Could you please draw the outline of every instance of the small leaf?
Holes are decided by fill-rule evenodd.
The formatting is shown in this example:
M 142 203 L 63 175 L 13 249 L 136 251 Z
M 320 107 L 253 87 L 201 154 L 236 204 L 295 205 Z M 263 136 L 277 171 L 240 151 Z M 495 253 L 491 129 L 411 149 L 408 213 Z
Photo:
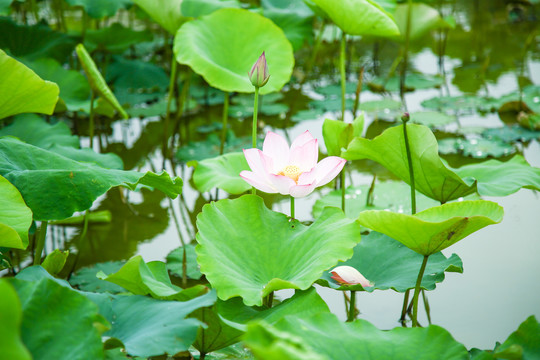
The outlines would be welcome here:
M 213 158 L 203 160 L 199 162 L 193 174 L 193 180 L 197 189 L 201 192 L 207 192 L 216 187 L 226 191 L 230 194 L 240 194 L 252 188 L 247 182 L 242 179 L 239 175 L 242 170 L 250 170 L 244 155 L 242 152 L 236 152 L 230 153 Z
M 69 250 L 63 251 L 58 250 L 60 249 L 56 249 L 48 254 L 42 264 L 42 267 L 48 271 L 51 275 L 56 276 L 63 268 L 65 264 L 69 254 Z

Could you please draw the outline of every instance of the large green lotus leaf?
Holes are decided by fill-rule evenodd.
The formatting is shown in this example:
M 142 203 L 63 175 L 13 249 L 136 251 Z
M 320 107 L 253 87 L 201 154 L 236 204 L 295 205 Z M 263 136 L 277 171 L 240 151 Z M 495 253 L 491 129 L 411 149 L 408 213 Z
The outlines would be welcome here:
M 209 191 L 216 187 L 226 191 L 231 194 L 240 194 L 252 188 L 247 182 L 242 179 L 239 175 L 242 170 L 250 170 L 243 153 L 239 152 L 235 152 L 208 159 L 203 160 L 198 163 L 193 174 L 193 180 L 197 189 L 201 192 Z
M 249 80 L 248 73 L 264 50 L 270 74 L 269 82 L 259 90 L 261 94 L 279 91 L 290 79 L 294 64 L 293 49 L 282 30 L 270 20 L 258 14 L 242 9 L 221 9 L 201 18 L 184 24 L 175 35 L 174 50 L 178 62 L 189 66 L 212 86 L 224 91 L 249 93 L 254 92 L 254 87 Z
M 131 0 L 140 7 L 155 21 L 170 33 L 175 34 L 180 26 L 190 18 L 182 15 L 181 8 L 182 0 Z
M 381 233 L 372 232 L 368 235 L 363 237 L 361 243 L 356 246 L 353 257 L 340 265 L 350 266 L 356 269 L 370 281 L 375 286 L 363 288 L 361 285 L 343 286 L 333 280 L 329 272 L 325 272 L 317 284 L 340 290 L 353 290 L 373 292 L 375 290 L 383 290 L 392 289 L 399 292 L 404 292 L 415 287 L 419 269 L 424 257 L 395 240 Z M 444 281 L 445 272 L 463 272 L 462 260 L 454 253 L 447 259 L 440 251 L 429 257 L 421 285 L 422 289 L 431 290 L 435 289 L 437 283 Z
M 148 295 L 158 299 L 183 301 L 189 299 L 207 292 L 207 287 L 200 285 L 187 289 L 182 289 L 172 284 L 167 271 L 165 263 L 160 261 L 156 261 L 145 263 L 141 256 L 136 256 L 128 261 L 124 266 L 115 273 L 107 275 L 102 272 L 98 272 L 96 276 L 101 279 L 114 283 L 137 295 Z
M 66 69 L 56 60 L 49 58 L 43 58 L 30 62 L 26 62 L 26 65 L 32 69 L 37 75 L 46 80 L 56 83 L 60 89 L 60 97 L 69 111 L 76 111 L 89 106 L 90 98 L 90 87 L 88 83 L 80 72 Z M 58 103 L 56 108 L 59 109 Z
M 83 44 L 78 44 L 76 47 L 76 52 L 80 62 L 88 79 L 88 81 L 93 90 L 108 102 L 114 109 L 118 111 L 123 118 L 127 119 L 128 115 L 118 101 L 107 84 L 105 80 L 99 71 L 96 65 L 85 48 Z
M 421 125 L 407 124 L 407 131 L 412 159 L 412 165 L 414 170 L 416 190 L 443 203 L 463 197 L 476 191 L 476 184 L 467 184 L 457 175 L 446 167 L 439 157 L 437 141 L 430 129 Z M 351 143 L 348 149 L 342 156 L 348 160 L 370 159 L 380 163 L 406 183 L 410 183 L 409 167 L 407 159 L 406 148 L 403 131 L 403 124 L 386 130 L 380 135 L 371 140 L 356 137 Z
M 181 12 L 184 16 L 193 17 L 195 18 L 210 14 L 215 11 L 225 8 L 239 8 L 242 6 L 238 0 L 183 0 L 180 7 Z
M 159 91 L 166 90 L 169 84 L 169 79 L 163 68 L 154 64 L 150 63 L 146 61 L 126 59 L 121 57 L 114 57 L 114 61 L 107 67 L 107 79 L 114 83 L 116 92 L 129 90 L 133 91 L 144 88 L 146 93 L 150 90 Z
M 97 278 L 96 274 L 101 271 L 108 273 L 113 273 L 119 270 L 124 264 L 124 262 L 107 262 L 103 263 L 98 263 L 91 267 L 86 267 L 80 269 L 70 277 L 69 281 L 72 286 L 76 286 L 79 290 L 99 293 L 105 292 L 112 293 L 118 293 L 126 291 L 122 287 L 104 280 Z
M 293 315 L 305 317 L 320 313 L 325 313 L 330 312 L 328 306 L 318 294 L 314 287 L 311 287 L 304 291 L 296 290 L 294 296 L 271 308 L 261 307 L 250 307 L 245 305 L 241 300 L 236 298 L 225 301 L 218 300 L 216 305 L 220 317 L 228 324 L 244 332 L 247 330 L 247 324 L 254 320 L 264 320 L 272 325 L 287 315 Z
M 207 353 L 215 351 L 240 341 L 239 337 L 245 332 L 247 323 L 257 319 L 263 319 L 271 324 L 276 322 L 285 316 L 293 314 L 300 316 L 308 316 L 319 313 L 330 311 L 327 305 L 317 293 L 315 289 L 312 287 L 304 291 L 297 290 L 294 296 L 271 308 L 263 307 L 248 307 L 238 298 L 229 299 L 228 301 L 218 301 L 212 309 L 204 308 L 204 314 L 199 313 L 195 316 L 208 324 L 208 328 L 199 330 L 198 338 L 194 345 L 199 350 Z
M 127 7 L 132 4 L 131 0 L 69 0 L 65 0 L 69 5 L 74 6 L 79 6 L 83 7 L 86 12 L 90 17 L 98 19 L 105 17 L 111 17 L 115 15 L 119 9 Z
M 398 36 L 400 33 L 398 27 L 391 16 L 380 6 L 374 1 L 370 0 L 343 0 L 338 2 L 331 0 L 311 0 L 325 11 L 332 20 L 337 25 L 346 33 L 352 35 L 372 35 L 384 37 Z
M 176 276 L 182 279 L 183 273 L 183 255 L 184 251 L 182 246 L 175 249 L 168 254 L 166 260 L 166 265 L 167 269 L 171 274 Z M 198 280 L 202 277 L 197 260 L 197 256 L 195 250 L 195 246 L 192 244 L 186 244 L 186 274 L 187 278 L 192 279 Z
M 85 46 L 91 50 L 97 49 L 113 53 L 121 53 L 123 52 L 133 45 L 144 42 L 151 41 L 153 37 L 149 31 L 136 31 L 123 26 L 119 23 L 115 23 L 110 26 L 95 30 L 88 30 L 85 36 Z
M 71 134 L 69 127 L 64 122 L 58 122 L 53 125 L 49 124 L 40 116 L 33 114 L 23 114 L 15 117 L 14 122 L 10 125 L 0 129 L 0 136 L 14 136 L 27 143 L 41 148 L 48 149 L 55 145 L 75 147 L 79 147 L 79 139 Z
M 442 27 L 446 25 L 439 13 L 436 9 L 428 5 L 421 3 L 412 4 L 410 25 L 411 24 L 409 35 L 410 40 L 414 41 L 421 38 L 431 31 Z M 401 33 L 401 40 L 404 41 L 407 25 L 407 21 L 409 10 L 409 4 L 398 5 L 394 13 L 394 17 Z
M 345 198 L 346 210 L 345 212 L 348 217 L 356 219 L 363 210 L 388 210 L 396 212 L 411 213 L 410 187 L 403 182 L 389 181 L 376 184 L 372 192 L 373 200 L 373 205 L 366 205 L 370 187 L 369 185 L 364 185 L 347 188 Z M 316 201 L 312 209 L 313 218 L 317 218 L 320 215 L 324 207 L 328 206 L 341 207 L 341 190 L 333 190 Z M 416 202 L 417 210 L 423 210 L 440 204 L 436 201 L 429 198 L 416 191 Z
M 431 255 L 448 247 L 476 231 L 486 226 L 498 223 L 502 220 L 504 211 L 502 207 L 493 202 L 482 200 L 449 203 L 428 209 L 413 215 L 409 215 L 387 211 L 368 210 L 361 213 L 358 220 L 363 226 L 385 234 L 399 241 L 411 249 L 423 255 Z
M 21 113 L 35 112 L 39 113 L 52 114 L 58 100 L 59 90 L 58 86 L 51 82 L 43 80 L 31 70 L 21 63 L 7 55 L 4 51 L 0 50 L 0 72 L 2 75 L 2 80 L 0 84 L 0 119 L 13 115 Z
M 21 303 L 13 286 L 5 279 L 0 279 L 0 304 L 0 349 L 2 349 L 2 358 L 13 360 L 31 360 L 32 358 L 30 354 L 24 345 L 21 339 L 21 332 L 22 312 Z
M 334 314 L 320 314 L 306 318 L 288 316 L 274 326 L 261 322 L 250 324 L 247 333 L 244 338 L 245 343 L 254 353 L 257 359 L 279 360 L 298 359 L 387 359 L 418 360 L 436 359 L 443 360 L 465 360 L 469 358 L 466 348 L 454 340 L 450 333 L 438 326 L 432 325 L 425 328 L 396 328 L 389 331 L 381 331 L 365 320 L 357 320 L 353 322 L 343 323 Z
M 2 16 L 9 15 L 10 13 L 10 6 L 13 1 L 14 0 L 0 0 L 0 15 L 4 15 Z
M 287 38 L 291 43 L 295 51 L 301 48 L 306 41 L 312 42 L 313 36 L 313 27 L 312 23 L 314 14 L 312 10 L 302 1 L 265 0 L 261 1 L 264 16 L 270 19 L 283 30 Z
M 275 290 L 290 288 L 306 290 L 327 269 L 334 265 L 340 260 L 345 260 L 352 256 L 352 249 L 360 240 L 359 224 L 348 218 L 337 208 L 326 208 L 318 219 L 311 226 L 306 226 L 295 220 L 291 220 L 284 214 L 272 211 L 265 207 L 262 198 L 254 195 L 246 195 L 234 200 L 222 200 L 204 206 L 202 212 L 197 218 L 197 240 L 199 244 L 196 248 L 201 271 L 216 290 L 220 299 L 226 300 L 239 295 L 247 306 L 262 305 L 262 298 Z
M 10 280 L 15 288 L 22 303 L 23 315 L 21 330 L 23 341 L 35 360 L 43 359 L 74 360 L 98 359 L 104 356 L 100 329 L 107 325 L 98 313 L 98 307 L 84 296 L 47 278 L 43 278 L 37 281 L 28 281 L 17 279 Z
M 521 350 L 522 358 L 527 360 L 540 359 L 540 325 L 534 316 L 531 316 L 522 323 L 516 331 L 512 333 L 504 343 L 496 349 L 495 353 L 501 353 L 513 349 L 517 347 Z M 505 357 L 497 357 L 502 359 Z
M 196 338 L 198 328 L 205 325 L 197 319 L 185 317 L 199 308 L 212 306 L 217 299 L 214 291 L 188 301 L 164 301 L 136 295 L 132 296 L 117 296 L 112 302 L 112 312 L 114 316 L 114 322 L 111 330 L 103 335 L 118 338 L 125 346 L 127 353 L 133 356 L 155 356 L 165 354 L 175 354 L 182 351 L 186 351 Z
M 32 212 L 25 203 L 19 191 L 6 179 L 0 175 L 0 247 L 4 247 L 21 249 L 25 249 L 28 245 L 28 231 L 32 223 Z
M 72 52 L 75 45 L 75 38 L 64 33 L 52 30 L 50 26 L 43 22 L 31 26 L 18 24 L 8 17 L 0 17 L 0 48 L 17 58 L 23 58 L 27 60 L 33 60 L 41 58 L 53 58 L 62 63 L 65 62 Z
M 479 163 L 466 165 L 454 170 L 461 177 L 470 182 L 476 179 L 477 183 L 478 193 L 483 196 L 506 196 L 516 192 L 522 188 L 540 190 L 540 168 L 531 166 L 521 155 L 516 155 L 507 162 L 502 162 L 494 159 Z
M 122 160 L 119 156 L 113 153 L 96 153 L 93 149 L 85 148 L 80 149 L 68 146 L 60 146 L 54 145 L 48 150 L 70 159 L 83 163 L 92 164 L 105 168 L 110 169 L 122 170 L 124 167 Z
M 76 211 L 87 210 L 98 197 L 113 187 L 122 186 L 135 190 L 139 184 L 157 189 L 174 198 L 182 191 L 182 180 L 178 177 L 171 179 L 167 173 L 156 174 L 151 172 L 143 173 L 104 168 L 93 164 L 78 162 L 53 152 L 23 143 L 13 138 L 1 138 L 0 143 L 0 174 L 12 183 L 21 193 L 25 201 L 32 211 L 36 220 L 58 220 L 68 218 Z

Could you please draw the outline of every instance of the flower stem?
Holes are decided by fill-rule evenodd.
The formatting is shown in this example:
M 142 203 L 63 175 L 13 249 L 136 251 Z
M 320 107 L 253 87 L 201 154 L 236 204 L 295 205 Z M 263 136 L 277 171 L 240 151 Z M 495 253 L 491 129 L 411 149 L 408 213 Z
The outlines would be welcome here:
M 410 183 L 411 195 L 411 212 L 413 215 L 416 214 L 416 196 L 414 175 L 414 171 L 413 167 L 412 158 L 409 141 L 407 133 L 407 125 L 406 121 L 403 121 L 403 130 L 406 150 L 409 170 Z
M 224 101 L 222 119 L 222 128 L 221 139 L 220 150 L 220 154 L 221 156 L 224 152 L 224 148 L 226 140 L 227 132 L 228 115 L 229 101 L 229 92 L 225 92 L 224 95 Z
M 344 213 L 345 213 L 346 206 L 345 203 L 345 195 L 346 191 L 345 182 L 345 167 L 344 167 L 341 172 L 340 174 L 340 178 L 341 196 L 341 208 Z
M 418 327 L 417 315 L 418 311 L 418 299 L 420 291 L 420 287 L 422 279 L 427 263 L 429 256 L 430 255 L 425 255 L 419 272 L 415 288 L 413 299 L 412 325 L 414 327 Z
M 290 209 L 291 219 L 294 219 L 295 217 L 295 200 L 293 196 L 290 196 Z
M 345 57 L 346 37 L 346 33 L 342 32 L 341 44 L 340 49 L 340 65 L 341 87 L 341 92 L 342 108 L 341 106 L 342 111 L 341 120 L 345 122 L 345 97 L 346 89 L 345 66 Z
M 89 121 L 89 132 L 90 148 L 93 149 L 94 129 L 94 109 L 95 93 L 92 89 L 91 94 L 90 108 Z
M 164 123 L 163 136 L 163 141 L 162 150 L 164 161 L 167 157 L 169 132 L 169 127 L 171 115 L 171 108 L 172 100 L 174 97 L 174 93 L 175 85 L 177 77 L 177 62 L 173 52 L 171 63 L 171 70 L 167 101 L 166 112 Z M 179 109 L 176 110 L 179 111 Z
M 355 320 L 356 300 L 356 291 L 351 290 L 350 293 L 351 294 L 349 304 L 349 310 L 348 315 L 347 322 L 351 322 Z
M 410 42 L 410 38 L 412 10 L 412 0 L 408 0 L 408 9 L 406 27 L 405 36 L 405 40 L 403 58 L 403 62 L 400 73 L 400 97 L 406 108 L 405 97 L 405 84 L 406 74 L 408 62 L 408 55 Z
M 409 300 L 410 293 L 410 289 L 408 289 L 405 293 L 404 298 L 400 320 L 402 327 L 406 327 L 406 317 Z
M 38 235 L 37 242 L 34 255 L 33 265 L 39 265 L 41 264 L 41 260 L 42 254 L 44 248 L 47 230 L 48 222 L 46 221 L 42 221 L 41 224 L 40 230 Z
M 252 146 L 253 148 L 257 148 L 257 131 L 258 127 L 257 125 L 258 107 L 259 87 L 255 86 L 254 105 L 253 113 L 252 134 Z M 253 186 L 252 190 L 252 194 L 254 195 L 256 194 L 256 190 Z

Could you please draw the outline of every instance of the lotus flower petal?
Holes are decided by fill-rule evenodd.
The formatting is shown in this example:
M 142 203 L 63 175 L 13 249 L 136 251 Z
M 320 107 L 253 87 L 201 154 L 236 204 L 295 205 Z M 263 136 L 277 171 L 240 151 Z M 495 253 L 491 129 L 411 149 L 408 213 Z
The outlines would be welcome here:
M 350 266 L 340 266 L 331 270 L 332 276 L 331 278 L 335 280 L 341 284 L 348 285 L 355 285 L 359 284 L 364 287 L 369 287 L 374 285 L 368 280 L 356 269 Z

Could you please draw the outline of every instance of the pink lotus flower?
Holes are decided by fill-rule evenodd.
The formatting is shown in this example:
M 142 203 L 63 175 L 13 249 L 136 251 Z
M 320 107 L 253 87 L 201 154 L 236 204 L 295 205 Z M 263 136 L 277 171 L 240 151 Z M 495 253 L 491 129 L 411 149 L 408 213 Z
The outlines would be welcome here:
M 359 271 L 354 268 L 350 266 L 339 266 L 330 271 L 333 276 L 330 277 L 342 285 L 355 285 L 359 284 L 363 287 L 370 287 L 374 285 L 362 275 Z
M 317 163 L 318 157 L 318 150 L 317 139 L 313 138 L 308 130 L 295 139 L 290 148 L 284 138 L 273 132 L 268 132 L 263 144 L 263 150 L 255 149 L 244 149 L 244 154 L 252 171 L 241 171 L 240 176 L 251 185 L 257 189 L 269 193 L 278 193 L 295 197 L 304 197 L 311 193 L 315 188 L 327 184 L 339 174 L 347 160 L 334 156 L 328 157 Z
M 265 85 L 268 81 L 270 76 L 269 73 L 266 59 L 264 50 L 256 62 L 252 67 L 251 71 L 248 74 L 250 80 L 253 86 L 257 87 L 261 87 Z

